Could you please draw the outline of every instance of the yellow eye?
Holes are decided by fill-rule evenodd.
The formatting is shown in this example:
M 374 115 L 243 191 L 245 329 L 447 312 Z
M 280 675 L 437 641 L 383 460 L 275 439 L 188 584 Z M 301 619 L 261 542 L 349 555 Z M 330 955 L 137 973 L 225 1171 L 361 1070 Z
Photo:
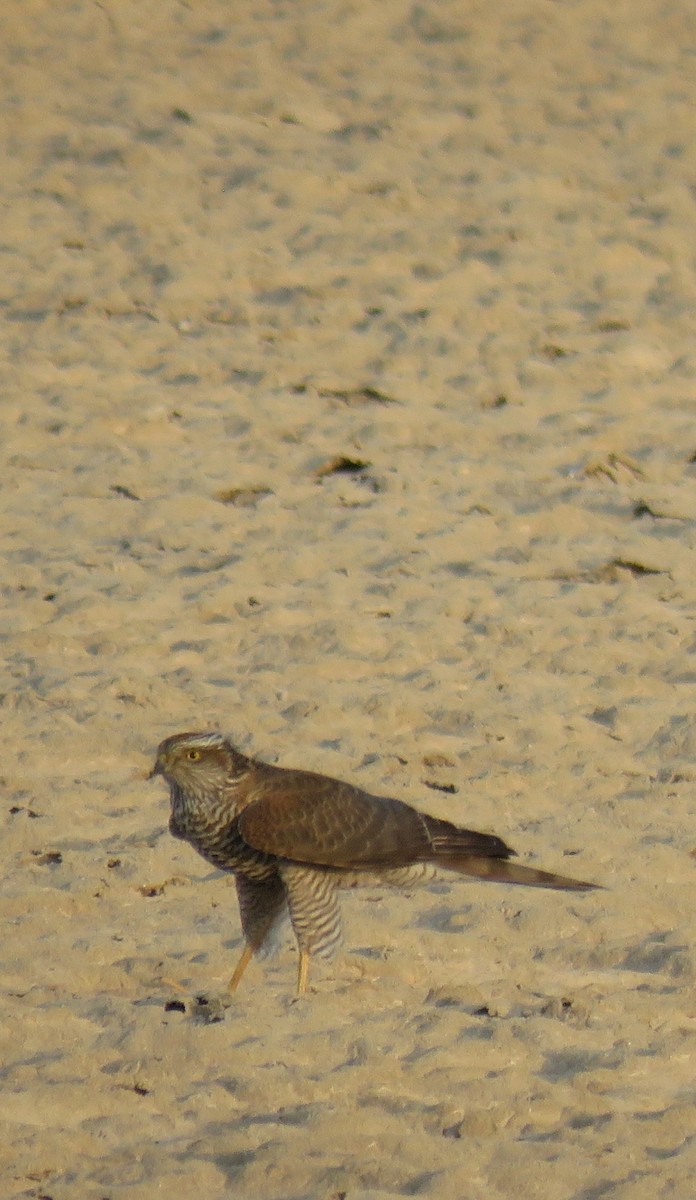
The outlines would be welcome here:
M 193 762 L 198 761 L 201 757 L 201 750 L 192 748 L 186 752 L 186 756 L 189 760 Z

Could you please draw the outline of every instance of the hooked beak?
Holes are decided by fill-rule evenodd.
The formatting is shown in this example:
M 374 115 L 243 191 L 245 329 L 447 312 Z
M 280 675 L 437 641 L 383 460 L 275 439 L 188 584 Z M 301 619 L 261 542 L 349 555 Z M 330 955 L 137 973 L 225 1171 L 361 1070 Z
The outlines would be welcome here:
M 152 780 L 155 776 L 163 774 L 163 766 L 161 761 L 159 757 L 158 757 L 153 768 L 147 776 L 147 780 Z

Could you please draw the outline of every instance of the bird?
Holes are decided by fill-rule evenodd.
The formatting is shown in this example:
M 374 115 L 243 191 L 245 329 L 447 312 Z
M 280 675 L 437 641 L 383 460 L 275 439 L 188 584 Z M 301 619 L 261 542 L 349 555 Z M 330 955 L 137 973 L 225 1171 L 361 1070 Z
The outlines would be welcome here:
M 186 841 L 210 864 L 234 875 L 245 946 L 227 988 L 234 993 L 252 958 L 272 952 L 281 928 L 289 916 L 299 952 L 297 996 L 306 994 L 311 958 L 331 958 L 342 940 L 338 888 L 367 882 L 407 886 L 434 879 L 442 870 L 487 881 L 573 891 L 590 891 L 598 885 L 509 861 L 515 852 L 498 836 L 470 830 L 423 812 L 396 798 L 377 795 L 323 774 L 273 765 L 244 755 L 219 732 L 185 732 L 168 737 L 159 745 L 150 777 L 162 776 L 170 788 L 169 830 L 174 837 Z

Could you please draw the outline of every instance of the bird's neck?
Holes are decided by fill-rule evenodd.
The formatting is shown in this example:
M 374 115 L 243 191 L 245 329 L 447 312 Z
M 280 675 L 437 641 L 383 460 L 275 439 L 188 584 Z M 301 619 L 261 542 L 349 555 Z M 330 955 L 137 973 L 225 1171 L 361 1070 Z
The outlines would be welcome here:
M 205 783 L 198 788 L 190 786 L 183 788 L 173 779 L 169 779 L 171 805 L 170 830 L 175 836 L 198 843 L 199 838 L 209 836 L 211 830 L 226 828 L 236 816 L 244 790 L 244 783 L 254 765 L 253 761 L 229 746 L 229 767 L 223 780 L 218 780 L 213 787 Z
M 252 759 L 244 755 L 233 747 L 229 746 L 230 769 L 228 775 L 228 780 L 230 784 L 235 785 L 250 771 L 254 764 Z

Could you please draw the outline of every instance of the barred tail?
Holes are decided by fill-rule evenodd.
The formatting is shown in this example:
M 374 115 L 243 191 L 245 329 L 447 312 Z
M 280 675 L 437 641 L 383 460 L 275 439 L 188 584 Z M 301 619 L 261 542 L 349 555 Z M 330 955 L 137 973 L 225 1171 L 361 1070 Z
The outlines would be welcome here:
M 585 891 L 595 889 L 598 885 L 515 863 L 499 858 L 463 857 L 442 858 L 440 862 L 442 866 L 460 873 L 489 881 L 537 887 L 566 890 Z

